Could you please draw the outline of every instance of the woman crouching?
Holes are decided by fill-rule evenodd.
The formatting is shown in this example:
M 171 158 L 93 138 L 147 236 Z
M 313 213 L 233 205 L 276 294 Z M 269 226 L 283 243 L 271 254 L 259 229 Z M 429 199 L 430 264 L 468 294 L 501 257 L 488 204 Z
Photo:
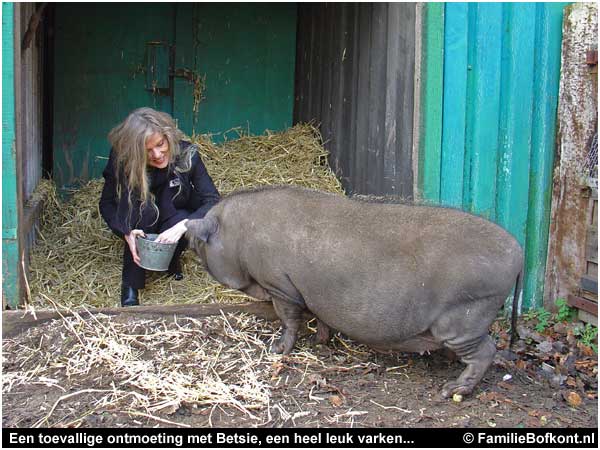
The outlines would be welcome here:
M 114 233 L 125 240 L 122 273 L 121 306 L 139 305 L 138 290 L 145 288 L 145 269 L 139 266 L 140 260 L 136 247 L 136 237 L 151 233 L 159 234 L 155 242 L 178 243 L 168 270 L 175 280 L 183 279 L 179 257 L 188 244 L 183 235 L 187 231 L 186 220 L 202 218 L 219 200 L 219 194 L 201 159 L 196 147 L 184 139 L 184 134 L 178 129 L 171 115 L 148 108 L 139 108 L 130 113 L 126 119 L 109 132 L 108 138 L 112 147 L 107 165 L 103 173 L 105 181 L 99 204 L 101 215 Z

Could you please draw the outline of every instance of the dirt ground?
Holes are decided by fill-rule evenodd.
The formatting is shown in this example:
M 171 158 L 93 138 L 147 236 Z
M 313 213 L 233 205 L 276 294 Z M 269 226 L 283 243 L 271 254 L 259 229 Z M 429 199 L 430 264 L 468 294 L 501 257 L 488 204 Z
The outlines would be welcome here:
M 522 338 L 509 352 L 504 322 L 495 322 L 492 333 L 500 352 L 473 395 L 460 399 L 442 399 L 437 396 L 443 383 L 458 376 L 465 366 L 442 352 L 423 355 L 402 353 L 381 354 L 336 334 L 328 345 L 311 345 L 311 329 L 306 329 L 291 356 L 272 355 L 267 349 L 278 334 L 278 324 L 241 313 L 195 319 L 178 317 L 155 320 L 117 316 L 99 316 L 95 319 L 63 318 L 34 328 L 11 339 L 3 339 L 3 392 L 2 427 L 315 427 L 597 427 L 597 355 L 578 345 L 564 328 L 542 335 L 531 330 L 531 323 L 520 323 Z

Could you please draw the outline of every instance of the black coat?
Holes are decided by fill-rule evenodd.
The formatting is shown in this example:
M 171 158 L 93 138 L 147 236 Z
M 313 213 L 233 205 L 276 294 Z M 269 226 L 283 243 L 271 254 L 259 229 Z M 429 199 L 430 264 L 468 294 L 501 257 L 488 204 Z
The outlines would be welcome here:
M 117 195 L 114 158 L 114 151 L 111 150 L 108 162 L 103 172 L 105 182 L 99 203 L 100 213 L 112 231 L 120 237 L 129 234 L 132 229 L 141 229 L 146 232 L 162 231 L 184 219 L 198 219 L 204 217 L 208 210 L 219 201 L 219 194 L 198 153 L 193 153 L 191 169 L 187 172 L 181 173 L 168 169 L 149 169 L 150 190 L 154 195 L 159 211 L 159 216 L 157 221 L 155 210 L 148 205 L 140 211 L 141 201 L 132 194 L 131 208 L 129 204 L 125 177 L 120 176 L 121 190 L 121 199 Z M 180 144 L 183 150 L 191 143 L 183 141 Z

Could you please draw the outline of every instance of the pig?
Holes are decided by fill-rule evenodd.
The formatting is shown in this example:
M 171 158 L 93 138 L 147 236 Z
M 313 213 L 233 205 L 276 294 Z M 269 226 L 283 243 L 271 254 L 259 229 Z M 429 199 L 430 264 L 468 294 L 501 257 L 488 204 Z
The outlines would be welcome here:
M 379 203 L 353 199 L 340 195 L 291 186 L 276 186 L 234 192 L 212 207 L 203 219 L 188 221 L 186 237 L 208 272 L 218 282 L 263 301 L 271 301 L 282 324 L 282 336 L 273 344 L 272 351 L 287 354 L 293 349 L 306 309 L 318 319 L 317 340 L 327 341 L 330 328 L 339 331 L 356 341 L 380 350 L 424 352 L 441 348 L 450 349 L 467 366 L 458 378 L 445 384 L 439 393 L 445 398 L 458 394 L 471 394 L 492 362 L 496 349 L 488 330 L 516 283 L 515 298 L 518 290 L 523 258 L 521 246 L 507 231 L 487 220 L 455 209 L 420 205 Z

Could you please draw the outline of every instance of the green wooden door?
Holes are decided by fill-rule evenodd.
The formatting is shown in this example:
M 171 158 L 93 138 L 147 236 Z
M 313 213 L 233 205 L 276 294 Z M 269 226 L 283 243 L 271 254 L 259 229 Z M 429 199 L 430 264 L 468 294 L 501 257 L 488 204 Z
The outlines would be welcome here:
M 292 126 L 295 58 L 296 4 L 211 4 L 195 3 L 93 4 L 57 3 L 55 17 L 54 122 L 53 126 L 54 178 L 59 187 L 67 187 L 83 180 L 100 177 L 109 151 L 107 133 L 132 110 L 143 105 L 172 113 L 185 133 L 222 133 L 237 126 L 257 135 L 267 129 L 279 130 Z
M 109 147 L 106 137 L 109 131 L 133 109 L 143 106 L 149 106 L 171 113 L 173 103 L 169 90 L 148 89 L 146 64 L 147 48 L 155 48 L 152 43 L 173 43 L 175 8 L 173 4 L 148 3 L 142 4 L 85 4 L 57 3 L 56 8 L 54 66 L 54 130 L 53 137 L 54 159 L 54 178 L 60 188 L 83 180 L 99 177 L 105 165 Z
M 280 130 L 292 126 L 293 114 L 297 6 L 293 3 L 185 3 L 177 6 L 177 18 L 175 66 L 179 68 L 191 68 L 198 81 L 194 84 L 181 77 L 175 78 L 174 115 L 179 119 L 181 127 L 188 133 L 223 133 L 234 128 L 240 128 L 252 134 L 260 134 L 267 130 Z M 222 134 L 213 137 L 216 142 L 224 138 Z

